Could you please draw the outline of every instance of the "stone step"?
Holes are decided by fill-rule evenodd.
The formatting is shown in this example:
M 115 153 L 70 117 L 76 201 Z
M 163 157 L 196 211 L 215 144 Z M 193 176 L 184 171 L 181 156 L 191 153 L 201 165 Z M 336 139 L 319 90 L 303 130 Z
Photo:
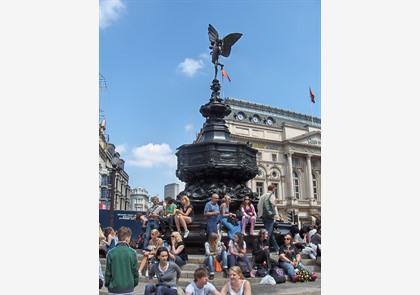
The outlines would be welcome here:
M 208 281 L 210 282 L 217 287 L 221 287 L 226 283 L 227 279 L 228 278 L 223 278 L 222 274 L 218 273 L 216 273 L 214 279 Z M 179 286 L 185 286 L 192 282 L 193 281 L 193 277 L 187 277 L 181 276 L 178 282 Z M 262 278 L 261 277 L 258 277 L 254 278 L 245 278 L 253 285 L 259 284 Z M 139 281 L 143 283 L 149 283 L 149 279 L 146 277 L 141 276 Z M 153 279 L 153 283 L 157 283 L 157 279 Z M 291 283 L 288 279 L 286 275 L 287 281 L 287 282 Z M 320 274 L 318 274 L 318 277 L 320 277 Z
M 259 280 L 257 283 L 251 281 L 252 294 L 265 295 L 276 295 L 280 294 L 285 295 L 321 295 L 321 280 L 316 280 L 315 282 L 293 283 L 288 281 L 284 283 L 275 285 L 263 285 L 259 284 Z M 138 286 L 135 287 L 134 294 L 137 295 L 144 295 L 144 288 L 145 284 L 141 281 Z M 211 281 L 214 286 L 220 291 L 223 286 L 226 282 L 226 279 L 222 282 L 217 282 Z M 191 281 L 183 282 L 180 281 L 177 285 L 185 289 L 186 287 Z M 108 294 L 107 290 L 104 286 L 99 292 L 100 295 L 104 295 Z

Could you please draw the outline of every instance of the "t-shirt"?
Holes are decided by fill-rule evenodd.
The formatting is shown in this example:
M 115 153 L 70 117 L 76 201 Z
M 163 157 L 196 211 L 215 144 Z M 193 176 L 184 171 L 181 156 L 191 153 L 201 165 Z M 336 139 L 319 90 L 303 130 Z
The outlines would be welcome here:
M 175 209 L 177 208 L 176 204 L 173 203 L 167 206 L 166 207 L 166 213 L 169 214 L 173 214 Z
M 185 261 L 189 260 L 188 259 L 188 256 L 186 250 L 186 246 L 185 248 L 184 242 L 179 242 L 175 244 L 176 249 L 181 246 L 184 246 L 183 250 L 176 256 L 179 256 L 181 258 Z
M 161 215 L 163 210 L 163 206 L 159 205 L 155 205 L 157 206 L 151 206 L 153 207 L 149 208 L 148 212 L 148 219 L 156 219 L 157 221 L 158 217 L 150 217 L 149 214 L 153 213 L 154 214 Z
M 218 204 L 214 204 L 210 201 L 206 203 L 204 210 L 204 214 L 208 213 L 209 212 L 218 212 L 220 215 L 220 208 Z M 214 221 L 219 219 L 219 215 L 216 215 L 208 217 L 209 220 Z
M 181 275 L 181 270 L 178 265 L 171 261 L 167 262 L 169 264 L 166 270 L 164 271 L 161 270 L 159 263 L 157 263 L 153 264 L 149 272 L 149 279 L 152 279 L 155 274 L 159 283 L 168 285 L 172 287 L 176 287 L 176 284 L 177 278 L 179 279 Z
M 228 245 L 229 249 L 229 253 L 232 254 L 230 250 L 232 248 L 233 248 L 238 252 L 240 252 L 241 249 L 240 249 L 238 244 L 232 240 L 230 240 Z M 246 243 L 247 242 L 243 241 L 243 245 L 242 249 L 246 250 Z
M 189 210 L 187 209 L 191 208 L 191 212 L 190 212 L 189 216 L 192 216 L 193 212 L 193 206 L 191 205 L 186 206 L 185 208 L 183 207 L 181 207 L 181 210 L 184 214 Z
M 285 254 L 285 255 L 289 260 L 293 261 L 296 257 L 299 252 L 297 248 L 293 245 L 288 246 L 282 245 L 279 249 L 279 255 L 281 254 Z M 279 261 L 281 261 L 281 259 L 279 256 Z
M 186 293 L 190 293 L 193 295 L 209 295 L 214 294 L 214 293 L 216 290 L 216 288 L 210 283 L 209 282 L 204 285 L 203 288 L 199 289 L 196 285 L 194 281 L 187 286 L 185 291 Z

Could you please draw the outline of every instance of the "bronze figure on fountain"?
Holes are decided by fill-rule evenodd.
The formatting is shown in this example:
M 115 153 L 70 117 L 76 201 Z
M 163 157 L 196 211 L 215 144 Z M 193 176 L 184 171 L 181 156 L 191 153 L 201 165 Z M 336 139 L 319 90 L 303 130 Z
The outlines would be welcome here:
M 210 24 L 208 30 L 212 60 L 216 72 L 211 86 L 212 93 L 208 103 L 201 106 L 200 112 L 206 119 L 196 143 L 183 145 L 178 148 L 177 153 L 178 165 L 176 173 L 177 177 L 186 184 L 185 190 L 180 194 L 186 194 L 190 199 L 194 207 L 195 216 L 202 214 L 204 205 L 209 199 L 212 193 L 217 193 L 222 197 L 227 193 L 232 199 L 232 208 L 238 207 L 243 198 L 247 195 L 256 203 L 258 194 L 252 192 L 246 185 L 246 182 L 255 177 L 258 172 L 256 161 L 257 150 L 244 143 L 236 142 L 231 140 L 229 131 L 224 118 L 231 113 L 231 109 L 220 96 L 221 87 L 217 77 L 219 68 L 223 70 L 224 65 L 219 62 L 220 56 L 229 57 L 232 47 L 241 37 L 242 33 L 232 33 L 220 39 L 217 30 Z

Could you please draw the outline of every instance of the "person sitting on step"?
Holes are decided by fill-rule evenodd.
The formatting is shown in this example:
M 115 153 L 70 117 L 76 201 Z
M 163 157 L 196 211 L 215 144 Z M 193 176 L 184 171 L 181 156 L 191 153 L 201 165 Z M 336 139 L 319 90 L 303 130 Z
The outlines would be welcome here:
M 260 266 L 266 268 L 267 270 L 271 269 L 271 266 L 274 261 L 275 264 L 275 260 L 272 260 L 270 256 L 269 247 L 269 242 L 270 244 L 268 233 L 269 232 L 265 229 L 261 229 L 258 236 L 254 241 L 252 254 L 254 259 L 254 263 L 258 266 Z
M 153 206 L 148 209 L 147 214 L 147 220 L 146 231 L 144 237 L 144 242 L 143 249 L 147 249 L 148 244 L 150 237 L 150 233 L 152 229 L 159 229 L 160 225 L 160 219 L 162 215 L 163 211 L 163 206 L 159 204 L 159 196 L 155 196 L 150 199 L 153 205 Z
M 227 282 L 223 287 L 220 293 L 222 295 L 251 295 L 252 293 L 251 289 L 251 285 L 249 281 L 245 279 L 240 267 L 236 266 L 234 266 L 229 269 L 229 278 Z
M 177 295 L 177 283 L 181 275 L 181 270 L 177 264 L 171 261 L 168 261 L 169 255 L 168 249 L 164 247 L 160 247 L 157 251 L 156 258 L 159 262 L 152 265 L 152 266 L 149 272 L 149 279 L 151 283 L 145 285 L 144 295 L 150 295 L 154 294 L 159 295 Z M 153 284 L 151 280 L 156 275 L 159 284 Z
M 189 198 L 185 195 L 184 195 L 180 197 L 181 207 L 178 209 L 174 209 L 175 217 L 174 215 L 176 227 L 178 232 L 181 232 L 180 227 L 181 224 L 184 229 L 184 238 L 187 238 L 189 234 L 189 230 L 188 229 L 187 224 L 191 224 L 193 221 L 192 217 L 193 215 L 193 207 L 190 203 L 190 202 Z
M 234 234 L 233 239 L 229 241 L 229 256 L 228 254 L 229 267 L 236 266 L 240 266 L 242 270 L 245 274 L 247 276 L 253 276 L 253 273 L 251 271 L 251 266 L 248 258 L 246 254 L 246 243 L 243 238 L 242 233 L 238 232 Z
M 221 242 L 219 237 L 216 233 L 211 233 L 209 236 L 209 240 L 205 244 L 205 253 L 206 257 L 204 262 L 210 272 L 209 276 L 210 280 L 213 280 L 215 271 L 214 264 L 214 259 L 217 259 L 218 262 L 222 264 L 224 275 L 224 277 L 227 277 L 227 271 L 228 265 L 226 248 L 223 242 Z
M 106 239 L 105 241 L 106 249 L 107 253 L 112 249 L 115 247 L 118 242 L 118 238 L 115 231 L 112 227 L 106 227 L 104 230 L 104 234 Z
M 254 207 L 250 200 L 249 196 L 245 196 L 245 197 L 241 205 L 242 219 L 242 233 L 245 237 L 246 235 L 245 231 L 248 223 L 250 224 L 250 235 L 253 236 L 254 234 L 254 228 L 256 220 L 256 212 Z
M 207 269 L 203 267 L 198 267 L 194 272 L 194 281 L 189 284 L 186 288 L 185 291 L 185 295 L 221 295 L 218 291 L 214 286 L 214 285 L 208 282 L 209 276 L 208 278 L 208 273 Z
M 169 249 L 169 260 L 173 261 L 180 267 L 181 267 L 187 263 L 188 257 L 184 243 L 181 234 L 178 232 L 172 232 L 171 237 Z
M 145 269 L 150 261 L 153 261 L 155 257 L 157 249 L 159 249 L 163 244 L 163 240 L 159 237 L 160 233 L 157 229 L 153 229 L 151 232 L 151 238 L 148 245 L 147 249 L 143 251 L 143 258 L 141 261 L 139 269 L 139 273 L 142 274 Z
M 306 242 L 306 233 L 304 228 L 301 228 L 298 233 L 295 233 L 293 243 L 299 250 L 300 248 L 301 253 L 307 255 L 312 259 L 316 259 L 316 250 L 315 250 L 307 243 Z
M 177 210 L 177 206 L 174 199 L 170 197 L 166 197 L 165 199 L 165 203 L 163 216 L 161 220 L 162 220 L 165 225 L 165 226 L 169 228 L 170 232 L 174 231 L 174 226 L 175 218 L 174 220 L 175 212 L 176 208 Z
M 232 213 L 229 212 L 229 207 L 231 200 L 230 196 L 226 195 L 225 195 L 220 206 L 220 211 L 221 217 L 220 221 L 223 226 L 227 229 L 228 237 L 230 239 L 232 239 L 234 234 L 241 231 L 241 226 L 240 222 L 236 219 L 236 214 Z
M 289 277 L 292 282 L 296 282 L 298 280 L 295 269 L 306 269 L 301 261 L 301 256 L 297 248 L 292 243 L 292 235 L 288 232 L 284 237 L 284 245 L 280 246 L 279 253 L 279 257 L 278 266 L 282 268 L 286 273 Z M 316 274 L 312 272 L 312 276 L 311 280 L 316 280 Z

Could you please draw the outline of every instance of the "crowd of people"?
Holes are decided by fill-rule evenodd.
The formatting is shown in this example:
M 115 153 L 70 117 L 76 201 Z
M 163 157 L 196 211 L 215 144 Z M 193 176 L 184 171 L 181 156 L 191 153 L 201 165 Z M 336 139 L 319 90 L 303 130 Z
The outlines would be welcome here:
M 260 197 L 256 211 L 249 197 L 245 197 L 238 211 L 230 212 L 230 196 L 224 196 L 219 207 L 219 195 L 214 193 L 210 197 L 210 201 L 204 205 L 204 215 L 207 219 L 207 241 L 203 243 L 205 251 L 204 267 L 198 267 L 194 273 L 194 281 L 186 287 L 185 294 L 237 294 L 246 295 L 251 294 L 251 284 L 244 278 L 248 277 L 263 276 L 275 267 L 282 269 L 292 282 L 299 281 L 298 272 L 305 269 L 302 260 L 301 253 L 315 260 L 321 253 L 320 225 L 312 227 L 306 226 L 301 228 L 293 227 L 290 233 L 285 234 L 282 243 L 278 244 L 273 233 L 274 222 L 279 217 L 274 201 L 274 187 L 270 185 L 267 193 Z M 188 254 L 183 239 L 187 238 L 190 232 L 188 227 L 193 221 L 194 210 L 188 197 L 185 195 L 181 197 L 178 205 L 170 198 L 165 199 L 165 206 L 160 205 L 157 197 L 152 198 L 152 205 L 145 214 L 137 217 L 141 225 L 140 236 L 137 243 L 143 256 L 139 264 L 137 258 L 137 253 L 131 246 L 133 242 L 130 228 L 122 227 L 116 232 L 111 228 L 100 229 L 100 249 L 106 253 L 106 268 L 105 275 L 100 276 L 100 287 L 105 284 L 110 294 L 131 294 L 138 283 L 140 276 L 157 279 L 158 284 L 146 284 L 144 294 L 169 295 L 182 293 L 177 282 L 181 275 L 183 266 L 188 262 Z M 220 292 L 210 283 L 214 278 L 216 272 L 222 272 L 227 281 Z M 254 229 L 257 216 L 263 220 L 264 228 L 255 236 Z M 249 226 L 249 235 L 253 237 L 252 251 L 247 251 L 247 244 L 245 240 L 247 226 Z M 221 227 L 226 228 L 229 243 L 222 242 Z M 170 232 L 169 238 L 162 237 L 160 229 L 165 226 Z M 278 260 L 273 260 L 270 249 L 278 253 Z M 316 280 L 316 273 L 310 273 L 310 280 Z M 247 252 L 252 252 L 252 260 L 247 256 Z

